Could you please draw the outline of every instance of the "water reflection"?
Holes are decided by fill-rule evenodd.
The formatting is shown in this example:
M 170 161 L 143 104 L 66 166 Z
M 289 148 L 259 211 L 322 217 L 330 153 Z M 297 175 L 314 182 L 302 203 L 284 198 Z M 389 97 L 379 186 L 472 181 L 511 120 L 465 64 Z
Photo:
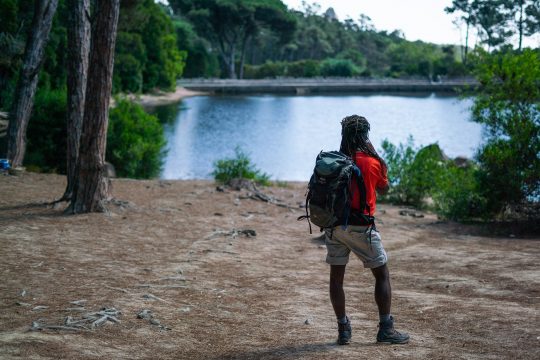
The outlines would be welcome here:
M 461 155 L 471 157 L 481 138 L 481 126 L 468 121 L 470 102 L 460 101 L 456 98 L 431 94 L 419 96 L 385 94 L 380 95 L 284 96 L 265 95 L 257 96 L 220 96 L 188 98 L 173 107 L 160 107 L 154 110 L 164 124 L 169 151 L 166 157 L 162 177 L 166 179 L 193 179 L 210 178 L 213 162 L 218 159 L 233 156 L 235 147 L 240 146 L 246 151 L 261 170 L 272 175 L 272 179 L 289 180 L 307 180 L 312 170 L 314 158 L 319 151 L 338 149 L 340 137 L 340 121 L 343 117 L 354 113 L 366 116 L 372 125 L 371 140 L 378 148 L 385 137 L 395 144 L 406 141 L 409 134 L 413 135 L 417 145 L 437 142 L 450 157 Z

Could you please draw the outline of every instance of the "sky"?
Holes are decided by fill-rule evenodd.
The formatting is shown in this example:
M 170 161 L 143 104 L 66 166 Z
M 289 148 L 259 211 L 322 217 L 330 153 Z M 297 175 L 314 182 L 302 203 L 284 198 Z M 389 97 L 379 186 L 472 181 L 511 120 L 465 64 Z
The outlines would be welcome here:
M 369 16 L 376 29 L 392 31 L 398 29 L 404 32 L 406 39 L 411 41 L 420 40 L 440 44 L 464 44 L 465 32 L 461 33 L 459 29 L 453 22 L 455 15 L 445 13 L 443 9 L 451 4 L 452 0 L 307 0 L 308 4 L 315 2 L 321 5 L 321 12 L 325 12 L 328 7 L 333 7 L 340 21 L 349 17 L 355 20 L 362 14 Z M 282 0 L 289 8 L 302 10 L 302 0 Z M 539 47 L 539 37 L 532 39 L 525 39 L 524 46 Z M 477 38 L 473 32 L 469 40 L 469 46 L 474 46 Z

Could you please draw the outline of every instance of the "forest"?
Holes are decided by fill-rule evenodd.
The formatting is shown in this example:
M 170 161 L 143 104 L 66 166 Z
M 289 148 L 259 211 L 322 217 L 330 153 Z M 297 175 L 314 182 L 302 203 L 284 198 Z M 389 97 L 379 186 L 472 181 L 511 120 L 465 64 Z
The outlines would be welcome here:
M 327 77 L 390 78 L 421 78 L 435 81 L 456 77 L 474 77 L 483 85 L 473 109 L 473 120 L 487 125 L 492 142 L 480 152 L 477 159 L 492 167 L 475 175 L 474 187 L 470 175 L 464 181 L 467 186 L 486 191 L 494 178 L 510 168 L 519 174 L 511 200 L 516 202 L 538 197 L 538 141 L 524 143 L 527 138 L 538 139 L 538 79 L 539 49 L 524 49 L 522 40 L 538 34 L 540 26 L 540 2 L 536 0 L 455 0 L 444 10 L 466 34 L 464 44 L 434 44 L 408 40 L 400 30 L 379 31 L 368 16 L 359 13 L 357 18 L 338 19 L 333 9 L 323 9 L 316 3 L 304 2 L 302 11 L 289 9 L 279 0 L 171 0 L 164 2 L 149 0 L 120 0 L 114 38 L 113 69 L 110 90 L 115 100 L 106 121 L 106 159 L 116 167 L 119 177 L 151 178 L 159 175 L 164 143 L 162 125 L 156 117 L 148 114 L 138 105 L 124 98 L 124 94 L 140 94 L 174 90 L 180 78 L 228 78 L 239 79 Z M 17 133 L 26 141 L 21 157 L 13 165 L 25 165 L 29 170 L 67 174 L 74 171 L 81 128 L 66 128 L 66 121 L 74 112 L 70 99 L 70 61 L 77 40 L 70 37 L 76 6 L 82 3 L 88 7 L 81 12 L 88 25 L 81 34 L 95 27 L 100 14 L 99 3 L 87 0 L 80 2 L 71 0 L 37 1 L 0 0 L 0 111 L 12 118 L 20 115 L 27 120 Z M 49 16 L 50 28 L 43 26 L 42 56 L 35 56 L 30 71 L 25 63 L 35 44 L 33 36 L 45 22 L 36 15 Z M 460 199 L 464 203 L 481 202 L 482 213 L 489 202 L 492 212 L 500 209 L 500 201 L 493 205 L 487 198 L 502 197 L 499 189 L 485 196 Z M 389 159 L 401 159 L 395 169 L 407 168 L 405 146 L 401 156 L 397 147 L 386 144 L 385 150 Z M 15 132 L 10 129 L 9 136 L 0 138 L 0 155 L 10 154 L 9 141 Z M 26 77 L 35 79 L 35 84 L 23 97 L 19 87 Z M 474 31 L 479 35 L 480 43 L 469 44 L 469 34 Z M 410 203 L 409 197 L 396 194 L 395 199 Z M 501 88 L 513 93 L 512 99 L 501 93 Z M 515 128 L 518 119 L 523 126 Z

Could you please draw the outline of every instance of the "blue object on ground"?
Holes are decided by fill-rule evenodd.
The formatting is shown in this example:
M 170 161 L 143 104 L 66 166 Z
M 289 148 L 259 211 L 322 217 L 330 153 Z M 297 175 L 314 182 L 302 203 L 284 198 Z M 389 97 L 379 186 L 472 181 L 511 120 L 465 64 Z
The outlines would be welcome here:
M 9 160 L 7 159 L 0 159 L 0 169 L 7 170 L 10 168 Z

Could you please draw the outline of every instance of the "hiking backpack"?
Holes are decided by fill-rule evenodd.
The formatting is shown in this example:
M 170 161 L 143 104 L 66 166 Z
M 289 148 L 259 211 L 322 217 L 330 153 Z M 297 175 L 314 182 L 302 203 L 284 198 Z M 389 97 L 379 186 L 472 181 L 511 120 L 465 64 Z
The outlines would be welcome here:
M 314 170 L 309 182 L 306 198 L 306 215 L 300 216 L 298 220 L 308 219 L 310 233 L 312 233 L 311 222 L 321 228 L 321 232 L 324 228 L 332 228 L 341 224 L 345 228 L 349 225 L 374 225 L 374 218 L 364 214 L 364 210 L 369 210 L 366 200 L 366 191 L 363 177 L 359 168 L 350 157 L 338 151 L 321 152 L 317 156 Z M 360 211 L 351 213 L 351 204 L 354 191 L 360 191 Z M 351 186 L 354 177 L 358 186 Z

